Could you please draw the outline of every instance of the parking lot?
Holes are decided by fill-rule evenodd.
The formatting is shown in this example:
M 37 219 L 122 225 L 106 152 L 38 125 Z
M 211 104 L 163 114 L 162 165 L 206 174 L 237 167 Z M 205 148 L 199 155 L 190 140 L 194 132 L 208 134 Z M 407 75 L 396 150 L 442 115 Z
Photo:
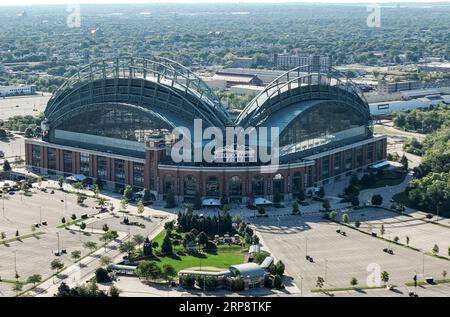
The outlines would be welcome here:
M 24 96 L 14 97 L 0 98 L 0 119 L 5 120 L 13 116 L 20 115 L 32 115 L 34 116 L 44 111 L 48 101 L 52 95 L 46 93 L 43 95 Z
M 147 207 L 143 217 L 115 212 L 115 217 L 107 213 L 98 214 L 97 205 L 95 198 L 86 198 L 84 207 L 77 204 L 77 196 L 73 193 L 66 193 L 55 189 L 53 195 L 49 187 L 45 193 L 38 188 L 32 188 L 30 197 L 18 191 L 11 195 L 6 193 L 3 199 L 0 199 L 0 232 L 5 233 L 7 239 L 14 238 L 17 229 L 21 236 L 32 233 L 32 226 L 36 223 L 46 222 L 48 225 L 40 225 L 34 233 L 44 232 L 38 235 L 25 238 L 20 241 L 13 241 L 0 245 L 0 277 L 7 280 L 14 280 L 16 269 L 19 276 L 19 281 L 25 281 L 31 274 L 39 274 L 45 279 L 52 274 L 50 263 L 53 259 L 58 258 L 67 266 L 74 262 L 70 255 L 72 251 L 79 250 L 83 257 L 92 251 L 83 247 L 83 243 L 87 241 L 94 241 L 100 246 L 101 242 L 99 238 L 104 224 L 107 224 L 110 230 L 116 230 L 125 234 L 121 236 L 140 234 L 145 236 L 155 231 L 161 221 L 161 217 L 155 217 L 157 213 L 153 213 L 151 209 Z M 83 232 L 59 228 L 62 216 L 66 219 L 66 223 L 72 220 L 71 215 L 76 214 L 78 220 L 83 213 L 88 214 L 87 227 Z M 0 281 L 0 296 L 11 296 L 15 295 L 12 290 L 13 284 Z M 128 226 L 120 223 L 126 215 L 131 222 L 138 222 L 144 225 L 144 228 L 137 226 Z M 58 241 L 60 250 L 65 248 L 67 252 L 58 257 L 53 254 L 58 250 Z M 118 199 L 110 199 L 117 205 Z M 48 182 L 43 182 L 42 187 L 47 186 Z M 135 207 L 130 206 L 129 210 L 134 211 Z M 1 185 L 5 182 L 13 184 L 12 181 L 3 181 Z
M 442 277 L 442 270 L 450 271 L 450 262 L 425 255 L 421 253 L 398 246 L 390 245 L 394 252 L 394 256 L 383 252 L 383 248 L 388 247 L 388 243 L 351 229 L 321 219 L 320 215 L 303 215 L 275 218 L 262 218 L 254 220 L 257 230 L 262 238 L 262 242 L 275 257 L 285 263 L 287 272 L 295 281 L 297 286 L 306 292 L 316 287 L 317 276 L 325 278 L 325 288 L 349 287 L 351 278 L 356 277 L 361 285 L 367 285 L 368 271 L 368 264 L 379 266 L 380 271 L 387 271 L 390 276 L 390 283 L 400 285 L 411 281 L 416 271 L 420 278 L 431 276 L 437 279 Z M 347 237 L 337 233 L 337 229 L 346 230 Z M 314 258 L 314 263 L 309 262 L 305 259 L 306 254 Z
M 450 228 L 426 222 L 417 218 L 423 218 L 423 215 L 412 214 L 413 217 L 404 215 L 400 215 L 392 212 L 379 209 L 367 210 L 349 213 L 350 222 L 354 223 L 358 219 L 361 223 L 361 229 L 367 230 L 369 223 L 372 227 L 372 231 L 379 235 L 382 223 L 385 230 L 384 237 L 393 240 L 397 235 L 400 243 L 406 244 L 406 237 L 410 237 L 409 245 L 420 249 L 424 252 L 430 252 L 435 244 L 439 247 L 441 256 L 449 257 L 447 251 L 450 244 Z

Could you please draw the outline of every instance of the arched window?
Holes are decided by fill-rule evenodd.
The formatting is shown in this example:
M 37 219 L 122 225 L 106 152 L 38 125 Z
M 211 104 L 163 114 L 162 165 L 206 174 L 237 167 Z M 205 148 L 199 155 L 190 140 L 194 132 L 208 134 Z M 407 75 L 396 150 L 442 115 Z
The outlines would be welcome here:
M 174 179 L 172 175 L 168 174 L 164 176 L 163 181 L 163 194 L 165 195 L 169 193 L 170 192 L 174 192 Z
M 219 189 L 219 181 L 217 177 L 216 176 L 212 176 L 208 178 L 206 185 L 206 196 L 213 197 L 218 197 L 220 196 Z
M 299 172 L 297 172 L 293 174 L 292 181 L 292 192 L 294 196 L 298 195 L 302 190 L 302 174 Z
M 239 176 L 233 176 L 229 181 L 229 197 L 232 198 L 238 198 L 242 196 L 242 182 Z
M 284 193 L 284 179 L 283 175 L 279 174 L 276 174 L 273 179 L 273 194 L 276 195 L 283 195 Z
M 194 196 L 197 191 L 197 181 L 195 177 L 191 175 L 184 177 L 184 184 L 183 188 L 184 188 L 183 194 L 185 198 L 190 198 L 194 197 Z
M 264 194 L 264 178 L 261 176 L 254 176 L 252 180 L 252 192 L 253 196 L 257 197 L 258 196 L 263 196 Z

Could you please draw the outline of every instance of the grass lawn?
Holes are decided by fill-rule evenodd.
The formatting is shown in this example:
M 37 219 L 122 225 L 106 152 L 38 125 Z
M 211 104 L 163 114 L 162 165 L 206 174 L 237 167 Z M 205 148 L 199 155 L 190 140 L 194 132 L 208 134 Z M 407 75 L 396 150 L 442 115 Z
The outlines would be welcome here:
M 408 197 L 408 194 L 405 192 L 400 192 L 402 193 L 395 194 L 392 198 L 396 204 L 402 204 L 407 207 L 411 208 L 415 208 L 411 202 Z
M 227 269 L 230 265 L 240 264 L 244 263 L 244 259 L 245 255 L 241 253 L 227 253 L 219 251 L 217 254 L 206 254 L 204 258 L 191 256 L 192 255 L 182 256 L 178 256 L 177 258 L 167 257 L 160 258 L 160 261 L 157 262 L 161 267 L 165 264 L 169 264 L 173 266 L 177 272 L 183 269 L 194 267 L 204 266 L 217 267 Z
M 158 265 L 162 267 L 165 264 L 171 264 L 177 271 L 192 267 L 207 266 L 223 268 L 227 269 L 231 265 L 244 263 L 245 254 L 241 253 L 242 250 L 247 248 L 237 245 L 219 245 L 217 248 L 217 254 L 213 254 L 205 253 L 205 257 L 198 257 L 190 255 L 180 256 L 176 255 L 173 257 L 162 257 L 157 261 Z M 159 251 L 166 233 L 166 230 L 162 230 L 151 242 L 157 242 L 158 246 L 157 251 Z M 173 245 L 174 252 L 182 251 L 184 249 L 182 245 L 174 246 Z M 174 233 L 183 236 L 183 233 Z
M 378 188 L 388 186 L 395 186 L 401 184 L 404 180 L 407 174 L 408 173 L 396 173 L 390 172 L 392 173 L 385 173 L 385 175 L 381 178 L 376 180 L 376 181 L 371 184 L 370 188 Z

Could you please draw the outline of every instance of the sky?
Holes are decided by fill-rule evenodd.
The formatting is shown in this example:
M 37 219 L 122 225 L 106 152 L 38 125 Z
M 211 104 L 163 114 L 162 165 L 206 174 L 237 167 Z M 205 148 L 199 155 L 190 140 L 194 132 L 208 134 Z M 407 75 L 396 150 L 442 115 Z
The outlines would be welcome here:
M 319 0 L 215 0 L 217 1 L 211 0 L 0 0 L 0 6 L 35 5 L 44 4 L 48 5 L 65 4 L 84 4 L 88 3 L 97 4 L 127 3 L 206 3 L 301 3 L 346 3 L 402 3 L 407 2 L 411 3 L 414 2 L 419 3 L 442 2 L 450 2 L 450 0 L 400 0 L 396 1 L 388 0 Z

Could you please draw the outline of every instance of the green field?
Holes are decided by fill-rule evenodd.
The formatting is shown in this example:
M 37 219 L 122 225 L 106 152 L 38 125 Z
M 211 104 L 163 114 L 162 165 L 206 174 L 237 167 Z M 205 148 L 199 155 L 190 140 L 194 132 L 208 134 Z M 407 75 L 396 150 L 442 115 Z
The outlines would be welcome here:
M 245 255 L 241 253 L 229 253 L 219 252 L 216 254 L 206 254 L 204 258 L 202 257 L 197 257 L 189 255 L 183 256 L 178 256 L 177 258 L 167 257 L 159 258 L 158 265 L 162 267 L 165 264 L 170 264 L 178 271 L 188 268 L 204 266 L 217 267 L 227 269 L 229 266 L 237 264 L 243 264 Z
M 190 255 L 184 255 L 180 256 L 176 255 L 172 257 L 160 257 L 158 261 L 156 261 L 161 268 L 165 264 L 171 264 L 177 271 L 192 267 L 207 266 L 223 268 L 227 269 L 230 265 L 240 264 L 244 263 L 245 254 L 240 251 L 247 249 L 238 245 L 222 245 L 217 247 L 217 254 L 204 253 L 204 257 L 198 257 Z M 162 230 L 152 241 L 158 243 L 158 248 L 155 249 L 159 251 L 166 233 L 166 230 Z M 177 246 L 173 246 L 174 252 L 183 251 L 183 245 L 179 245 Z

